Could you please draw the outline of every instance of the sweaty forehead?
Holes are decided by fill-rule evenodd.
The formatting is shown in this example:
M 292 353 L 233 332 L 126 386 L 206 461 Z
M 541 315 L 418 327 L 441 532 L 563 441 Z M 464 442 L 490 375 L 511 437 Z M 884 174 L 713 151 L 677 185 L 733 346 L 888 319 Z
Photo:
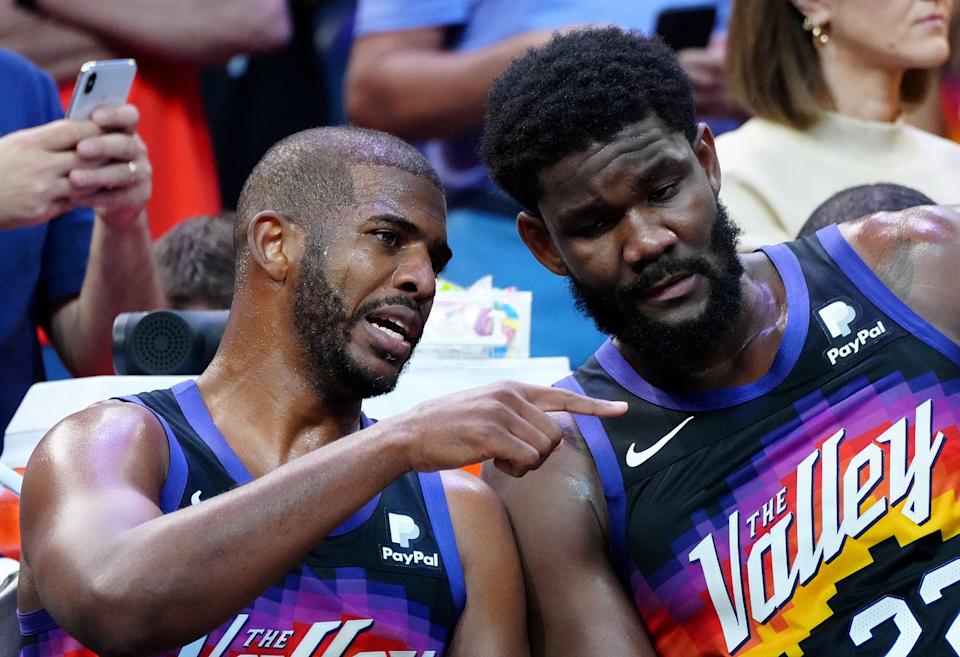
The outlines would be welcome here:
M 541 170 L 537 175 L 541 191 L 541 210 L 573 195 L 581 196 L 592 193 L 595 188 L 604 184 L 626 172 L 643 168 L 664 159 L 680 159 L 686 156 L 686 137 L 668 128 L 657 116 L 653 115 L 639 122 L 627 126 L 607 141 L 594 143 L 585 149 L 567 156 L 558 162 Z
M 406 217 L 414 214 L 426 219 L 445 222 L 446 212 L 445 200 L 442 191 L 428 179 L 405 170 L 390 166 L 370 165 L 358 165 L 350 167 L 355 193 L 355 204 L 366 213 L 388 213 Z

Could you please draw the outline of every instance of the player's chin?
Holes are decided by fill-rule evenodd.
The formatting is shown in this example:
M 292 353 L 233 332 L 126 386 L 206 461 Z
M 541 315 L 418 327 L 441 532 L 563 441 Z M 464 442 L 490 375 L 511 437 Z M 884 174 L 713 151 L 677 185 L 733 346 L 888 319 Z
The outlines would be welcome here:
M 687 299 L 680 303 L 654 308 L 644 308 L 641 312 L 648 321 L 666 327 L 678 327 L 702 321 L 707 315 L 707 299 Z
M 401 372 L 409 361 L 412 354 L 412 349 L 401 355 L 394 352 L 384 350 L 372 345 L 365 357 L 362 360 L 364 369 L 370 377 L 389 384 L 392 389 Z
M 367 398 L 374 397 L 392 392 L 396 387 L 402 366 L 395 369 L 388 369 L 385 371 L 367 370 L 364 377 L 362 397 Z

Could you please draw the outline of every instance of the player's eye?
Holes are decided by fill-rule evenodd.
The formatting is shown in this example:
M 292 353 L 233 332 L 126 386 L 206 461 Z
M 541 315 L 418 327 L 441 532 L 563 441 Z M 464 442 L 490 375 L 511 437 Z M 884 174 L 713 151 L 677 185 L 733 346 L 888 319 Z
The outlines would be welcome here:
M 385 244 L 385 245 L 393 247 L 398 245 L 400 241 L 400 235 L 394 231 L 382 229 L 384 230 L 378 230 L 373 232 L 374 237 Z
M 583 222 L 576 231 L 576 235 L 582 237 L 593 237 L 601 234 L 617 223 L 622 213 L 612 212 L 595 213 L 589 220 Z
M 661 202 L 669 200 L 675 196 L 679 188 L 679 183 L 672 183 L 658 187 L 650 192 L 647 199 L 652 202 Z

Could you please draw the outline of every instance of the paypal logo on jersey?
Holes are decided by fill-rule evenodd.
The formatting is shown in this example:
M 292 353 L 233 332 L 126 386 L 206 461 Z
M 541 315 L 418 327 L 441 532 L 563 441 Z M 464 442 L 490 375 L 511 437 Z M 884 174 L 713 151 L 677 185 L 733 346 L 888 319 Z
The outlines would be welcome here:
M 390 542 L 394 545 L 381 545 L 380 550 L 381 559 L 386 562 L 405 566 L 439 568 L 439 557 L 436 552 L 428 553 L 418 549 L 411 549 L 411 541 L 416 541 L 421 538 L 421 529 L 414 519 L 409 515 L 387 512 L 387 522 Z
M 854 333 L 853 323 L 860 317 L 861 313 L 847 300 L 840 299 L 832 301 L 816 311 L 816 315 L 824 330 L 831 339 L 831 345 L 824 353 L 825 358 L 829 361 L 830 365 L 835 365 L 842 360 L 859 353 L 866 346 L 887 334 L 887 328 L 879 318 L 876 322 L 860 328 Z M 839 338 L 848 339 L 842 344 L 833 341 Z
M 399 545 L 404 548 L 410 548 L 410 540 L 415 540 L 420 537 L 420 530 L 414 519 L 406 515 L 392 513 L 388 513 L 388 522 L 391 542 Z
M 817 311 L 822 324 L 831 338 L 845 337 L 851 335 L 851 330 L 850 326 L 857 316 L 856 309 L 852 306 L 841 300 L 837 300 L 830 303 Z

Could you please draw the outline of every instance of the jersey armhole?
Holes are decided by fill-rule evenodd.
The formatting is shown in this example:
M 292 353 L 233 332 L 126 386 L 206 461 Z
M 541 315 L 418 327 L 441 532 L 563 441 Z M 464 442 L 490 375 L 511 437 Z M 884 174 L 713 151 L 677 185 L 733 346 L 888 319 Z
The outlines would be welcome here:
M 599 418 L 592 416 L 572 414 L 590 452 L 599 475 L 606 503 L 609 526 L 609 535 L 608 539 L 617 569 L 624 581 L 629 582 L 629 573 L 626 543 L 626 495 L 622 476 L 613 447 Z M 562 388 L 581 395 L 587 395 L 578 381 L 572 375 L 554 384 L 554 387 Z
M 436 472 L 418 474 L 428 516 L 432 526 L 450 586 L 458 618 L 462 615 L 466 602 L 466 591 L 462 565 L 447 501 L 440 474 Z
M 166 420 L 137 397 L 129 396 L 118 397 L 119 400 L 139 405 L 149 411 L 157 418 L 164 430 L 167 440 L 169 451 L 169 467 L 160 494 L 159 506 L 164 513 L 169 513 L 178 509 L 186 488 L 188 470 L 185 456 L 181 445 L 176 439 L 170 426 Z
M 960 346 L 931 324 L 908 306 L 887 287 L 846 240 L 836 225 L 830 225 L 818 231 L 816 235 L 824 249 L 837 266 L 860 290 L 874 305 L 912 334 L 940 353 L 956 366 L 960 367 Z

